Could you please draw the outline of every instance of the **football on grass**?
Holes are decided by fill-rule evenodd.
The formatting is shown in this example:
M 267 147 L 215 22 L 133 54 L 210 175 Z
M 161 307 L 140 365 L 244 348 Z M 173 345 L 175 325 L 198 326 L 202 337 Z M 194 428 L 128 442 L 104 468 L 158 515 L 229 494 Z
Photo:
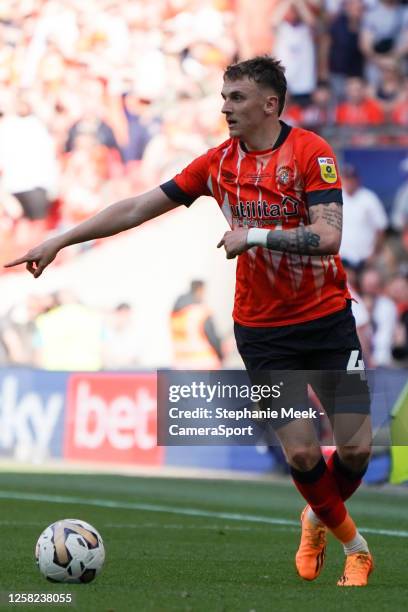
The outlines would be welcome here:
M 90 583 L 100 571 L 103 565 L 105 557 L 104 545 L 101 536 L 95 528 L 82 520 L 72 519 L 63 519 L 52 524 L 43 531 L 38 540 L 35 550 L 36 560 L 41 573 L 50 581 L 68 583 Z

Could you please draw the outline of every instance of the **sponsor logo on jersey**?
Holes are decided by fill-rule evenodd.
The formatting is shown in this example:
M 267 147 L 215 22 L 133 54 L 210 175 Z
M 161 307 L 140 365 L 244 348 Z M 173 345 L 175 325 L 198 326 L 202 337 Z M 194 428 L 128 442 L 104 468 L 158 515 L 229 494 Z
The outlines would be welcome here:
M 288 186 L 291 182 L 292 184 L 294 174 L 293 169 L 288 166 L 282 166 L 277 169 L 276 176 L 276 181 L 280 184 L 284 186 Z
M 336 183 L 337 179 L 337 173 L 334 160 L 333 158 L 322 158 L 318 157 L 318 162 L 320 169 L 321 176 L 324 181 L 330 184 Z
M 287 196 L 282 199 L 281 203 L 270 203 L 265 200 L 253 200 L 239 201 L 239 203 L 234 205 L 230 205 L 231 211 L 234 218 L 242 219 L 269 220 L 276 220 L 287 217 L 292 217 L 299 214 L 299 202 L 295 199 Z

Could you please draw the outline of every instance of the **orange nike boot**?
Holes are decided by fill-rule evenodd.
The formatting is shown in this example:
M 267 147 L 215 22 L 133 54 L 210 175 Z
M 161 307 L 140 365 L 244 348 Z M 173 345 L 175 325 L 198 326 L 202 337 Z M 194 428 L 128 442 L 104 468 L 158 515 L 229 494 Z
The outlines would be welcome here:
M 374 566 L 372 555 L 368 552 L 358 552 L 347 556 L 346 557 L 345 566 L 343 574 L 337 583 L 337 585 L 342 587 L 359 586 L 366 586 L 368 582 L 368 578 L 373 570 Z
M 318 577 L 322 569 L 325 557 L 326 547 L 326 540 L 327 528 L 322 524 L 315 525 L 307 518 L 307 513 L 309 506 L 307 505 L 302 512 L 301 517 L 301 525 L 302 529 L 300 545 L 295 557 L 296 568 L 299 576 L 306 580 L 313 580 Z

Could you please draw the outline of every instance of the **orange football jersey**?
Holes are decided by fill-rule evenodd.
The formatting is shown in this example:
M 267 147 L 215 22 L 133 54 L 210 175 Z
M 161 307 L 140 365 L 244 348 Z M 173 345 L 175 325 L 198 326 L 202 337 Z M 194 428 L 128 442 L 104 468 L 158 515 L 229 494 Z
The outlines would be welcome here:
M 334 154 L 327 142 L 314 133 L 300 128 L 292 128 L 281 121 L 281 133 L 273 148 L 265 151 L 248 151 L 236 137 L 230 139 L 196 159 L 170 181 L 160 186 L 170 199 L 188 205 L 201 195 L 214 196 L 232 229 L 240 227 L 259 227 L 274 230 L 292 229 L 309 223 L 309 208 L 316 204 L 333 202 L 342 203 L 341 183 Z M 346 276 L 338 255 L 301 255 L 274 251 L 261 247 L 253 247 L 238 257 L 233 319 L 242 325 L 256 327 L 279 326 L 304 322 L 322 317 L 344 308 L 350 296 L 347 289 Z

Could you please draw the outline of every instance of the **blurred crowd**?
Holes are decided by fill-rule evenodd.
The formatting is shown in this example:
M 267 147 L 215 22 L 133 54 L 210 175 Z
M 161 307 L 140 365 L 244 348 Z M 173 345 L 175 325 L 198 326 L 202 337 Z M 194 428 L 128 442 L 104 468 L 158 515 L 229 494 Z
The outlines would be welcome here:
M 220 113 L 222 73 L 228 63 L 258 54 L 272 53 L 285 64 L 290 96 L 282 119 L 329 135 L 331 144 L 406 146 L 408 139 L 408 3 L 402 0 L 255 0 L 219 0 L 4 0 L 0 5 L 0 217 L 1 261 L 5 261 L 50 234 L 68 228 L 116 200 L 147 189 L 170 178 L 190 160 L 227 137 L 226 126 Z M 355 168 L 345 168 L 345 196 L 343 253 L 366 320 L 370 361 L 374 366 L 407 363 L 408 313 L 408 166 L 406 182 L 396 193 L 393 209 L 385 211 L 376 194 L 362 185 Z M 3 360 L 22 364 L 18 336 L 14 331 L 17 309 L 4 316 L 1 325 Z M 62 307 L 56 302 L 31 298 L 25 307 L 27 332 L 40 317 Z M 31 363 L 46 363 L 41 355 L 38 331 L 33 335 Z M 386 335 L 387 348 L 377 346 Z M 63 257 L 78 256 L 73 249 Z
M 22 366 L 65 371 L 131 370 L 145 368 L 147 350 L 145 325 L 136 309 L 130 303 L 122 302 L 111 308 L 100 308 L 82 303 L 70 289 L 63 289 L 51 294 L 29 294 L 26 299 L 17 303 L 0 317 L 0 367 Z M 388 367 L 408 368 L 408 276 L 401 273 L 387 278 L 372 264 L 359 270 L 345 259 L 350 291 L 354 301 L 352 306 L 367 368 Z M 170 360 L 155 363 L 156 367 L 172 367 L 178 369 L 232 369 L 242 367 L 231 333 L 223 338 L 218 332 L 212 312 L 206 301 L 204 281 L 192 280 L 190 291 L 178 297 L 169 316 L 168 324 L 172 347 Z
M 19 303 L 0 319 L 0 366 L 29 366 L 52 370 L 75 370 L 96 371 L 101 369 L 122 370 L 142 367 L 143 349 L 132 306 L 125 302 L 117 304 L 113 309 L 97 309 L 81 303 L 72 291 L 66 289 L 47 295 L 29 295 L 25 301 Z M 78 341 L 81 337 L 80 350 Z

